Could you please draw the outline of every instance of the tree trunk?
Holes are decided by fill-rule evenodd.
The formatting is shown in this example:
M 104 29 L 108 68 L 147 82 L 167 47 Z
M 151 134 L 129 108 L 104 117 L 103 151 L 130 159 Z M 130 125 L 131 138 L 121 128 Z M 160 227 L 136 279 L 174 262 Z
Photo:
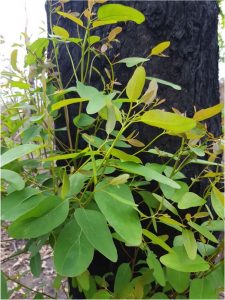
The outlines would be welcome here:
M 215 105 L 219 102 L 218 59 L 217 27 L 218 15 L 217 1 L 116 1 L 116 3 L 132 6 L 144 13 L 146 20 L 140 26 L 131 22 L 119 24 L 124 29 L 118 37 L 120 43 L 113 44 L 113 49 L 108 51 L 111 59 L 120 53 L 119 59 L 133 56 L 146 57 L 154 46 L 163 41 L 170 41 L 171 45 L 167 52 L 168 57 L 164 58 L 154 56 L 146 65 L 147 75 L 155 77 L 172 82 L 181 86 L 183 90 L 179 91 L 163 85 L 159 85 L 159 96 L 166 99 L 164 106 L 165 110 L 170 111 L 175 108 L 191 117 L 194 112 L 194 107 L 197 110 Z M 75 80 L 70 81 L 73 72 L 69 57 L 63 44 L 59 49 L 59 64 L 64 88 L 70 80 L 69 86 L 76 86 Z M 116 264 L 111 266 L 103 257 L 99 256 L 91 266 L 92 271 L 99 275 L 112 271 L 115 273 Z M 174 152 L 181 142 L 176 138 L 167 136 L 154 145 L 165 151 Z M 51 23 L 64 27 L 72 36 L 76 36 L 76 28 L 71 21 L 53 14 Z M 148 126 L 140 124 L 135 127 L 139 132 L 138 139 L 146 143 L 158 134 L 159 130 L 150 131 Z M 129 69 L 123 64 L 117 64 L 116 69 L 116 78 L 125 86 L 134 68 Z M 71 1 L 64 4 L 64 12 L 83 12 L 86 7 L 86 1 Z M 216 136 L 220 135 L 220 116 L 215 116 L 207 122 L 208 129 Z M 60 6 L 59 1 L 47 1 L 46 6 L 48 21 L 48 32 L 50 32 L 50 7 Z M 70 106 L 69 110 L 71 129 L 74 133 L 76 129 L 72 124 L 72 120 L 78 113 L 77 106 Z M 95 34 L 102 37 L 107 35 L 113 27 L 111 26 L 97 28 Z M 77 46 L 69 45 L 75 64 L 79 60 L 80 52 Z M 64 114 L 54 122 L 56 128 L 65 126 Z M 92 77 L 90 83 L 100 89 L 101 84 L 98 77 Z M 191 176 L 199 171 L 196 167 L 187 170 L 187 176 Z M 68 141 L 63 134 L 57 133 L 57 137 L 68 145 Z M 106 66 L 104 61 L 99 61 L 98 67 L 102 73 Z M 128 259 L 119 257 L 119 263 Z M 145 162 L 151 160 L 149 156 L 145 158 Z M 51 54 L 51 47 L 49 47 L 49 57 Z M 78 297 L 75 291 L 73 296 Z

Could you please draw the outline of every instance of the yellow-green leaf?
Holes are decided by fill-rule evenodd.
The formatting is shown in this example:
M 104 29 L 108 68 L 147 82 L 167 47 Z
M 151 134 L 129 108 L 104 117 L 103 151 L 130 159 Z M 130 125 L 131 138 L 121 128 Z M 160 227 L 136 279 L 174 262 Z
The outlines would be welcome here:
M 53 156 L 46 158 L 42 160 L 43 162 L 50 161 L 56 161 L 61 160 L 74 159 L 84 154 L 88 151 L 88 148 L 85 149 L 80 152 L 74 153 L 73 153 L 58 155 Z
M 69 32 L 65 29 L 59 26 L 55 26 L 57 25 L 53 26 L 53 30 L 52 28 L 54 34 L 57 36 L 62 37 L 60 38 L 65 39 L 69 38 Z
M 188 222 L 188 223 L 190 226 L 196 230 L 202 235 L 211 241 L 215 243 L 218 243 L 218 241 L 214 235 L 204 227 L 197 224 L 191 221 Z
M 67 175 L 66 171 L 64 171 L 63 178 L 61 193 L 61 198 L 64 199 L 65 199 L 65 198 L 67 195 L 70 189 L 70 182 L 68 174 Z
M 139 120 L 144 123 L 152 126 L 157 127 L 164 129 L 168 131 L 171 131 L 175 133 L 182 133 L 187 131 L 190 130 L 196 126 L 196 121 L 192 119 L 173 113 L 167 112 L 160 110 L 151 110 L 146 112 L 141 116 Z
M 145 236 L 150 239 L 153 243 L 158 245 L 164 249 L 169 252 L 173 252 L 173 249 L 168 246 L 164 241 L 151 232 L 145 229 L 142 230 L 142 231 Z
M 82 20 L 81 20 L 73 15 L 74 14 L 59 11 L 57 13 L 65 18 L 69 19 L 75 23 L 83 27 L 83 23 Z
M 223 108 L 223 104 L 221 103 L 219 104 L 218 104 L 214 106 L 210 107 L 206 109 L 202 109 L 196 112 L 194 115 L 193 119 L 195 119 L 197 121 L 202 121 L 212 117 L 216 115 L 221 112 Z
M 134 162 L 140 164 L 138 163 L 142 163 L 140 159 L 137 157 L 133 155 L 128 154 L 122 151 L 123 150 L 116 149 L 112 149 L 111 153 L 113 156 L 118 158 L 123 161 L 129 161 Z
M 17 58 L 18 50 L 16 49 L 14 49 L 11 54 L 11 64 L 12 68 L 16 71 L 19 71 L 17 67 Z
M 185 249 L 189 258 L 192 260 L 194 260 L 196 258 L 197 252 L 197 244 L 195 239 L 194 234 L 193 232 L 187 229 L 183 229 L 182 233 L 182 237 Z
M 72 104 L 88 101 L 88 99 L 80 98 L 70 98 L 72 99 L 67 99 L 59 101 L 60 102 L 54 103 L 51 107 L 51 109 L 52 111 L 57 110 L 61 108 Z
M 166 41 L 164 42 L 163 42 L 159 44 L 152 49 L 150 53 L 150 56 L 157 55 L 159 55 L 164 51 L 170 46 L 170 41 Z
M 145 78 L 146 74 L 145 70 L 143 66 L 138 66 L 140 67 L 137 67 L 127 85 L 126 89 L 126 93 L 129 99 L 135 100 L 139 98 L 142 92 L 145 82 Z

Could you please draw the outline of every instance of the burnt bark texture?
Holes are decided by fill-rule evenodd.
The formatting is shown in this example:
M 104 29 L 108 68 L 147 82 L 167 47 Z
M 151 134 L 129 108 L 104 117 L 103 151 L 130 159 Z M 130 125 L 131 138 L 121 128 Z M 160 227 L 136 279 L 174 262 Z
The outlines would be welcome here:
M 218 57 L 217 27 L 218 17 L 218 7 L 216 1 L 109 1 L 131 6 L 141 11 L 146 17 L 145 22 L 140 25 L 130 22 L 118 24 L 124 29 L 118 37 L 121 43 L 113 43 L 113 49 L 109 49 L 107 53 L 112 60 L 135 56 L 146 57 L 154 46 L 163 41 L 171 41 L 171 46 L 166 52 L 167 58 L 154 57 L 145 65 L 147 75 L 173 82 L 181 86 L 183 90 L 179 91 L 163 85 L 159 85 L 159 97 L 167 99 L 164 105 L 165 110 L 171 111 L 174 107 L 192 118 L 194 111 L 194 106 L 197 110 L 219 104 Z M 64 27 L 73 37 L 77 37 L 76 28 L 72 22 L 54 13 L 50 15 L 50 11 L 61 4 L 57 1 L 46 1 L 46 8 L 48 19 L 48 32 L 51 33 L 51 24 Z M 60 71 L 64 87 L 76 86 L 76 80 L 71 78 L 73 72 L 70 60 L 64 44 L 60 44 L 58 56 Z M 139 131 L 138 139 L 146 143 L 159 133 L 159 129 L 138 124 L 135 128 Z M 116 265 L 112 266 L 104 259 L 98 258 L 92 266 L 92 271 L 101 276 L 106 272 L 115 272 Z M 165 151 L 174 152 L 181 142 L 176 138 L 167 136 L 154 145 Z M 115 70 L 116 78 L 125 86 L 135 68 L 128 68 L 123 64 L 117 64 Z M 76 1 L 66 2 L 62 8 L 66 12 L 75 12 L 82 13 L 86 7 L 86 1 Z M 220 117 L 216 116 L 207 121 L 208 130 L 216 136 L 220 136 Z M 68 45 L 75 64 L 80 60 L 80 49 L 72 43 Z M 71 122 L 78 112 L 78 106 L 70 105 L 69 109 L 72 137 L 76 129 Z M 97 28 L 93 34 L 106 37 L 113 27 L 113 26 Z M 89 83 L 96 87 L 101 89 L 101 82 L 98 76 L 93 75 Z M 59 128 L 66 125 L 63 112 L 55 122 L 55 127 Z M 98 67 L 103 74 L 108 64 L 104 60 L 97 61 Z M 68 144 L 65 133 L 57 132 L 57 138 Z M 193 166 L 191 170 L 187 170 L 187 176 L 192 176 L 198 167 Z M 151 161 L 152 156 L 144 157 L 145 162 Z M 130 259 L 119 257 L 119 263 Z M 51 58 L 52 47 L 50 46 L 48 54 Z M 73 296 L 78 297 L 75 291 Z M 114 58 L 119 54 L 119 58 Z

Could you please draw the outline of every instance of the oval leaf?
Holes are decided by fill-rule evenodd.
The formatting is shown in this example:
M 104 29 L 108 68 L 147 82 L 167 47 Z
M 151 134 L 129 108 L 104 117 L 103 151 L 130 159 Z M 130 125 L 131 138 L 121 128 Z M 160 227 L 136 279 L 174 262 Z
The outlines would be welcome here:
M 127 85 L 126 89 L 126 93 L 129 99 L 136 100 L 140 97 L 141 94 L 145 83 L 145 79 L 146 73 L 144 67 L 140 66 L 138 67 L 137 67 Z
M 202 109 L 196 112 L 194 115 L 193 119 L 195 119 L 197 121 L 202 121 L 212 117 L 215 115 L 216 115 L 222 111 L 223 107 L 223 103 L 221 103 L 206 109 Z
M 91 262 L 94 254 L 94 250 L 91 244 L 89 243 L 81 229 L 73 217 L 65 226 L 60 233 L 56 242 L 54 249 L 54 263 L 57 273 L 62 276 L 73 277 L 77 276 L 83 273 L 87 269 Z
M 117 251 L 112 238 L 111 233 L 108 227 L 105 217 L 99 212 L 94 210 L 90 210 L 81 208 L 77 208 L 74 215 L 77 222 L 81 228 L 87 239 L 91 245 L 111 261 L 116 262 L 117 260 Z
M 182 234 L 183 241 L 185 249 L 186 249 L 187 255 L 188 255 L 190 259 L 194 260 L 196 258 L 197 252 L 197 244 L 195 239 L 194 234 L 193 232 L 187 229 L 183 229 Z
M 59 11 L 57 13 L 65 18 L 69 19 L 75 23 L 83 27 L 83 23 L 82 20 L 81 20 L 73 15 L 74 14 Z
M 25 187 L 25 183 L 22 177 L 17 173 L 13 171 L 5 169 L 2 169 L 1 172 L 1 179 L 6 181 L 7 182 L 16 190 L 21 190 Z
M 163 42 L 159 44 L 152 49 L 150 53 L 150 56 L 157 55 L 163 54 L 161 53 L 166 50 L 170 45 L 170 41 L 166 41 L 164 42 Z

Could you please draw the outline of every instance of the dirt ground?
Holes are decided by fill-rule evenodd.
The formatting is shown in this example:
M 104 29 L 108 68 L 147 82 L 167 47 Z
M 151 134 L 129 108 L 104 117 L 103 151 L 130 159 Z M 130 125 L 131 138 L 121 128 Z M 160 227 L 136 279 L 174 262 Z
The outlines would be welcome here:
M 22 254 L 10 259 L 6 259 L 10 256 L 16 252 L 24 247 L 25 243 L 24 241 L 19 241 L 10 239 L 7 234 L 3 228 L 1 238 L 1 271 L 9 277 L 16 281 L 7 280 L 8 290 L 11 292 L 10 299 L 33 299 L 37 293 L 36 291 L 47 294 L 44 295 L 44 299 L 54 298 L 55 299 L 68 299 L 67 292 L 68 294 L 68 289 L 66 280 L 62 283 L 63 287 L 57 290 L 52 287 L 56 274 L 53 269 L 52 254 L 52 249 L 48 246 L 43 246 L 40 252 L 42 260 L 42 272 L 39 278 L 34 277 L 30 271 L 29 262 L 29 254 Z M 24 286 L 20 286 L 16 282 L 20 283 Z M 27 289 L 30 288 L 31 290 Z

